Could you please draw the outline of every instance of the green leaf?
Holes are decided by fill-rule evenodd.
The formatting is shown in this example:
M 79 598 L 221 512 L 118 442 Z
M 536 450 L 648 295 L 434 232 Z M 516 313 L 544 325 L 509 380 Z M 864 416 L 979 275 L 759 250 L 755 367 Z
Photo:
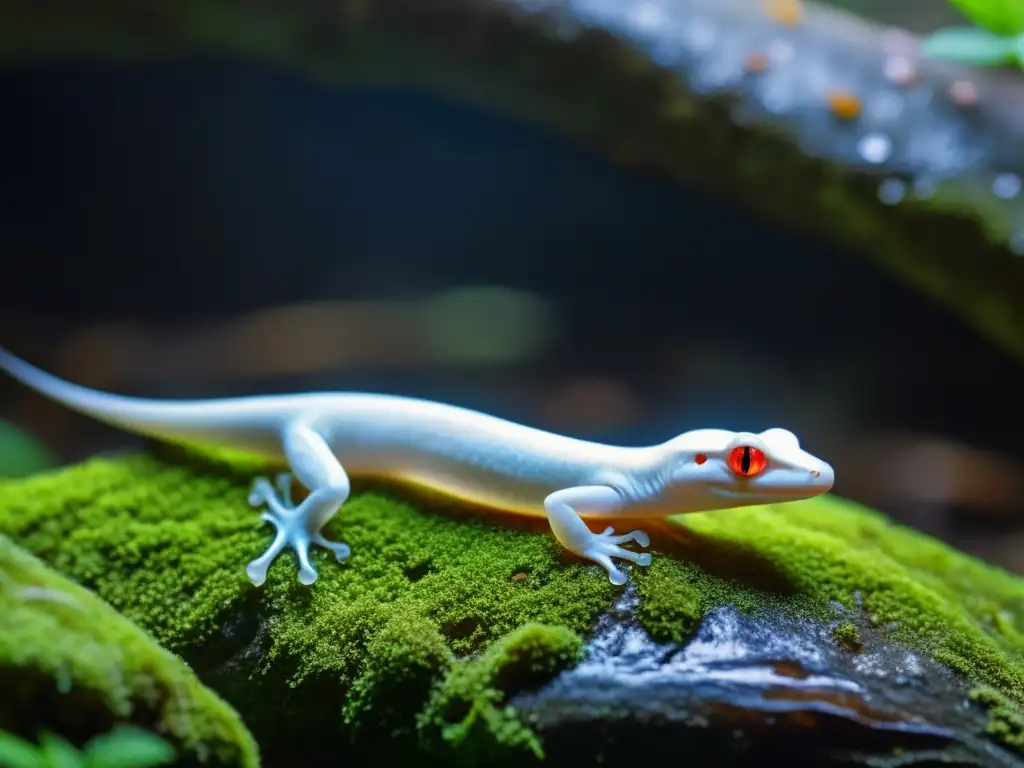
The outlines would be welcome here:
M 1018 54 L 1017 39 L 1010 37 L 1002 37 L 987 31 L 975 28 L 946 28 L 937 31 L 924 41 L 922 48 L 923 55 L 928 58 L 945 59 L 978 65 L 993 66 L 1016 62 Z
M 121 726 L 107 734 L 96 737 L 86 746 L 86 765 L 90 768 L 149 768 L 153 766 L 165 765 L 173 761 L 177 755 L 175 749 L 163 739 L 155 734 L 133 727 Z
M 977 25 L 1002 36 L 1013 36 L 1024 33 L 1024 0 L 950 0 L 952 4 Z
M 0 768 L 45 768 L 44 760 L 38 748 L 29 742 L 8 733 L 0 732 Z
M 42 764 L 49 768 L 83 768 L 83 760 L 78 750 L 66 740 L 56 734 L 45 733 L 40 737 L 41 751 L 46 761 Z

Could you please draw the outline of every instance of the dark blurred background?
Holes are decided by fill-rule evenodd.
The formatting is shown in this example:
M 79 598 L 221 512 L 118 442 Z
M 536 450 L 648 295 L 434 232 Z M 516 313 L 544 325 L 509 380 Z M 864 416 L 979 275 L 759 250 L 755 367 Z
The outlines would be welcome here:
M 59 376 L 114 391 L 156 397 L 218 396 L 301 389 L 371 389 L 450 401 L 574 435 L 633 444 L 658 441 L 695 427 L 761 430 L 784 425 L 837 468 L 836 490 L 1012 570 L 1024 573 L 1020 417 L 1024 370 L 958 319 L 859 257 L 778 230 L 661 180 L 626 171 L 538 129 L 406 91 L 342 91 L 257 62 L 199 59 L 173 64 L 112 65 L 53 62 L 0 71 L 5 110 L 0 130 L 0 343 Z M 137 443 L 134 439 L 74 415 L 4 378 L 0 380 L 0 475 L 17 476 Z M 944 2 L 891 5 L 852 1 L 846 4 L 921 32 L 955 18 Z

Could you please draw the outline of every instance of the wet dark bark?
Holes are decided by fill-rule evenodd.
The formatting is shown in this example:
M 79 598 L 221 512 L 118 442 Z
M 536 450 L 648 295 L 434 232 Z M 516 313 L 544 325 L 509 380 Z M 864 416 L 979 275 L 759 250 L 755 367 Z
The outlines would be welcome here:
M 780 23 L 760 0 L 388 0 L 210 2 L 185 4 L 99 0 L 85 5 L 67 0 L 6 2 L 0 48 L 5 57 L 179 55 L 197 52 L 233 53 L 268 58 L 351 87 L 375 85 L 413 86 L 539 124 L 579 140 L 617 162 L 665 175 L 732 202 L 756 215 L 859 253 L 943 303 L 1012 354 L 1024 357 L 1024 198 L 1019 189 L 1024 170 L 1024 77 L 1014 71 L 972 70 L 917 59 L 915 38 L 890 32 L 841 12 L 808 5 L 794 23 Z

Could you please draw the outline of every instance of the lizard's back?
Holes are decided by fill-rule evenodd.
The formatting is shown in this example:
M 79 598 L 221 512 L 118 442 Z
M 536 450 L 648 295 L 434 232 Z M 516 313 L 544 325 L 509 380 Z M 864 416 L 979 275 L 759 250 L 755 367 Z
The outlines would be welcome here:
M 606 445 L 565 436 L 453 405 L 396 396 L 352 393 L 320 395 L 310 402 L 312 414 L 322 414 L 313 421 L 349 474 L 399 478 L 423 484 L 440 491 L 499 508 L 543 514 L 542 499 L 553 491 L 593 481 L 602 470 L 615 470 L 641 449 Z

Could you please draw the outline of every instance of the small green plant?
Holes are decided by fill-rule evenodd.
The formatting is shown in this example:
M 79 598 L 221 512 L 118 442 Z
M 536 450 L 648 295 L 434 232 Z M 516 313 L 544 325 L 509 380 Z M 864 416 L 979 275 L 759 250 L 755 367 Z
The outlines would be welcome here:
M 0 731 L 0 768 L 148 768 L 167 764 L 175 759 L 176 753 L 172 746 L 154 733 L 128 726 L 119 726 L 110 732 L 93 738 L 82 749 L 78 749 L 60 736 L 50 733 L 43 733 L 37 745 L 8 733 Z
M 983 66 L 997 66 L 1011 64 L 1024 68 L 1024 0 L 950 0 L 962 13 L 978 26 L 972 27 L 939 29 L 924 42 L 923 51 L 925 57 L 958 61 Z

